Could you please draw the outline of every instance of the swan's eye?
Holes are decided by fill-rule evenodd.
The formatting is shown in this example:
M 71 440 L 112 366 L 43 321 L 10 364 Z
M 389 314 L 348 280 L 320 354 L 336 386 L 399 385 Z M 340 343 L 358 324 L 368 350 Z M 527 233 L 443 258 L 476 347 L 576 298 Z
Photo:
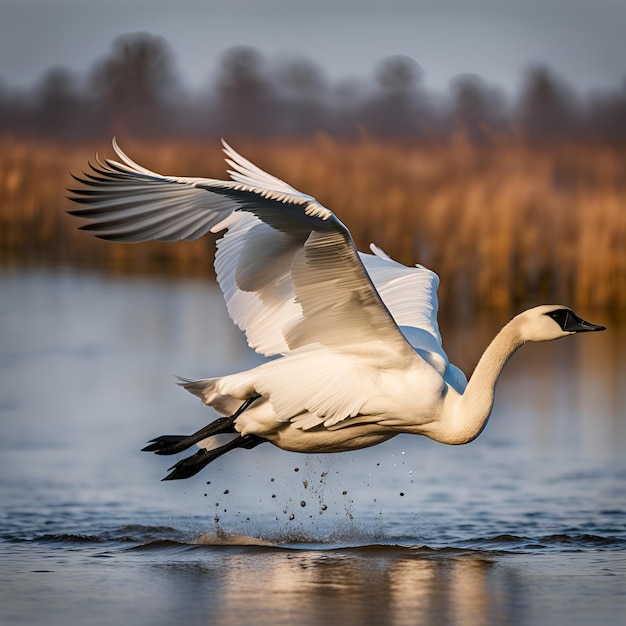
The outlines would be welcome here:
M 552 319 L 562 328 L 564 328 L 568 318 L 570 312 L 566 309 L 558 309 L 546 313 Z

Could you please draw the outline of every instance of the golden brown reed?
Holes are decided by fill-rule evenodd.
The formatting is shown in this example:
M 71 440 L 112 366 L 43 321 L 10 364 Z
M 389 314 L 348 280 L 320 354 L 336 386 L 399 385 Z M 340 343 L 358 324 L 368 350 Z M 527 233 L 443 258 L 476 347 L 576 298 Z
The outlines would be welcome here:
M 330 207 L 350 229 L 360 250 L 373 241 L 397 259 L 408 264 L 420 262 L 441 275 L 440 299 L 446 310 L 501 307 L 551 300 L 586 307 L 626 307 L 626 154 L 622 148 L 603 145 L 568 144 L 534 147 L 515 140 L 493 140 L 489 145 L 475 146 L 459 136 L 448 142 L 383 142 L 363 138 L 356 142 L 337 142 L 322 135 L 314 139 L 265 143 L 234 142 L 235 147 L 254 162 Z M 43 263 L 102 268 L 118 272 L 164 272 L 196 277 L 212 275 L 213 241 L 211 237 L 191 242 L 124 245 L 100 241 L 77 229 L 81 221 L 64 213 L 73 206 L 65 197 L 65 188 L 74 184 L 67 171 L 81 172 L 96 149 L 112 157 L 109 146 L 71 146 L 4 138 L 0 144 L 0 262 L 4 264 Z M 226 172 L 218 142 L 139 143 L 121 140 L 122 147 L 139 162 L 162 173 L 223 178 Z

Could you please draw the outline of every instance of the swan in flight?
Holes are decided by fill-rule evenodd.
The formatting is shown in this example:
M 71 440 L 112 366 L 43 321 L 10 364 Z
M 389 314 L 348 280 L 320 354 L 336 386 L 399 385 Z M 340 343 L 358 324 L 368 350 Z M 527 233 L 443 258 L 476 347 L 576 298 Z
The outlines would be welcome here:
M 491 414 L 498 377 L 511 355 L 527 341 L 548 341 L 580 332 L 605 330 L 603 326 L 584 321 L 565 305 L 542 305 L 518 314 L 497 334 L 480 359 L 469 381 L 444 353 L 437 321 L 437 275 L 419 264 L 412 268 L 397 263 L 372 244 L 372 255 L 358 252 L 348 230 L 329 209 L 243 158 L 224 142 L 231 181 L 160 175 L 136 164 L 112 141 L 119 160 L 97 159 L 90 172 L 74 177 L 80 184 L 69 197 L 81 206 L 69 213 L 89 221 L 80 228 L 105 240 L 126 242 L 194 240 L 209 232 L 227 231 L 217 243 L 215 269 L 231 318 L 246 335 L 249 346 L 264 356 L 277 357 L 249 370 L 230 375 L 199 380 L 181 379 L 180 384 L 222 416 L 190 436 L 168 435 L 153 439 L 144 450 L 164 455 L 178 453 L 198 443 L 200 450 L 173 465 L 164 480 L 189 478 L 224 453 L 237 448 L 250 449 L 267 441 L 285 450 L 309 453 L 349 451 L 381 443 L 400 433 L 418 434 L 446 444 L 465 444 L 479 436 Z

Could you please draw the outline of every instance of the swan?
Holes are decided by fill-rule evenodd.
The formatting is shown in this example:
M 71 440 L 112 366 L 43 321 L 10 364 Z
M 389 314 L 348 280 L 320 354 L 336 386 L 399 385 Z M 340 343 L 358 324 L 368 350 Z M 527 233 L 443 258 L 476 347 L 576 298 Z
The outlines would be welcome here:
M 151 440 L 143 450 L 162 455 L 176 454 L 198 444 L 198 452 L 177 462 L 163 480 L 188 479 L 215 459 L 235 448 L 251 449 L 267 441 L 285 450 L 307 453 L 333 453 L 373 446 L 402 433 L 422 435 L 445 444 L 466 444 L 481 434 L 492 412 L 496 383 L 507 361 L 526 342 L 552 340 L 581 332 L 600 331 L 605 327 L 585 321 L 564 305 L 542 305 L 522 312 L 502 328 L 484 352 L 468 382 L 462 371 L 447 360 L 438 326 L 437 274 L 419 264 L 411 268 L 396 262 L 373 244 L 370 254 L 358 252 L 348 230 L 329 209 L 243 158 L 223 140 L 231 181 L 160 175 L 133 162 L 113 139 L 113 147 L 120 161 L 97 157 L 89 171 L 74 177 L 80 186 L 68 190 L 73 201 L 81 205 L 68 213 L 88 221 L 80 227 L 102 239 L 118 242 L 194 240 L 209 232 L 226 232 L 216 245 L 215 270 L 232 320 L 246 335 L 248 344 L 260 354 L 274 358 L 248 371 L 198 380 L 180 379 L 181 385 L 222 416 L 190 436 L 167 435 Z

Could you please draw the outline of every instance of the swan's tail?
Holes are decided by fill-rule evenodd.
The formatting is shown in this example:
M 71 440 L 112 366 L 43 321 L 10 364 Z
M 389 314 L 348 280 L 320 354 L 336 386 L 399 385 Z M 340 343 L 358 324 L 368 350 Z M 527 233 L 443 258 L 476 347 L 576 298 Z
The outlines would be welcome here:
M 200 379 L 196 380 L 178 376 L 177 377 L 180 382 L 178 384 L 201 399 L 204 404 L 211 405 L 211 400 L 215 394 L 215 388 L 220 379 L 218 378 Z
M 181 377 L 177 377 L 180 381 L 178 384 L 201 400 L 203 404 L 210 406 L 222 415 L 227 416 L 231 415 L 237 411 L 243 400 L 251 397 L 257 395 L 254 389 L 248 385 L 238 385 L 228 384 L 229 380 L 235 376 L 226 376 L 224 377 L 201 379 L 196 380 Z

